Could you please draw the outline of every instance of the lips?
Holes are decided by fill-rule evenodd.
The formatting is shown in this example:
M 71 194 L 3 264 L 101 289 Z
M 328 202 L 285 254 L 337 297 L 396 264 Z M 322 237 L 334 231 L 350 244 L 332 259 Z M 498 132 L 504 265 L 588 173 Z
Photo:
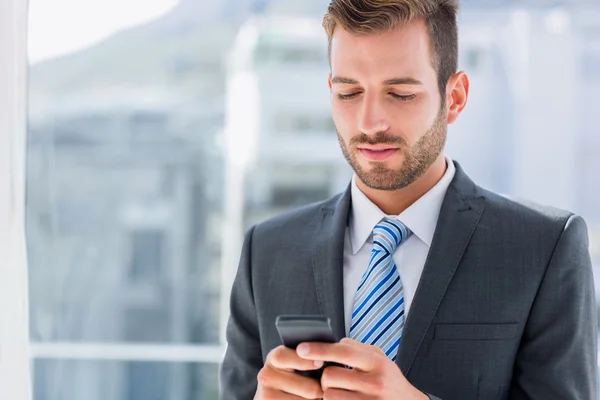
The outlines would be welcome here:
M 381 161 L 387 159 L 396 154 L 399 150 L 396 148 L 387 148 L 379 147 L 381 148 L 369 147 L 370 148 L 362 147 L 364 148 L 359 148 L 359 152 L 367 159 L 373 161 Z

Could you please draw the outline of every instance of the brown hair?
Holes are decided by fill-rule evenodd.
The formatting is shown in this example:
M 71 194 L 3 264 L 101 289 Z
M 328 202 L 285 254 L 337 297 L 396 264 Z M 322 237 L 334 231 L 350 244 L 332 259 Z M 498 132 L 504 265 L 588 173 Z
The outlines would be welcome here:
M 334 31 L 338 24 L 345 30 L 353 34 L 365 34 L 382 32 L 394 29 L 419 19 L 424 19 L 429 31 L 432 55 L 432 63 L 438 74 L 438 86 L 443 98 L 445 93 L 447 83 L 451 76 L 457 72 L 458 66 L 458 39 L 457 16 L 459 5 L 459 0 L 331 0 L 323 20 L 323 24 L 329 39 L 329 55 L 331 55 L 331 42 Z

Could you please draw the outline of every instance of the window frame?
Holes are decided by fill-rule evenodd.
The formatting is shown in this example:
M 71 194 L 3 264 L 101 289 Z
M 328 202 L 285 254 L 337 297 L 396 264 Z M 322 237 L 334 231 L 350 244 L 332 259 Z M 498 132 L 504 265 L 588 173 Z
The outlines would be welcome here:
M 30 400 L 32 395 L 29 351 L 29 330 L 28 277 L 25 241 L 25 175 L 26 129 L 27 33 L 27 18 L 28 4 L 26 0 L 0 0 L 0 88 L 0 169 L 0 278 L 0 350 L 0 398 L 20 400 Z

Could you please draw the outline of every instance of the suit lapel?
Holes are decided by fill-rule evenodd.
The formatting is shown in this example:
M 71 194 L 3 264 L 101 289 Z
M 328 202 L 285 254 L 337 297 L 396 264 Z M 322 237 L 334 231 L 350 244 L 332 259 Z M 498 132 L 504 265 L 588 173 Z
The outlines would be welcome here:
M 313 239 L 312 254 L 313 271 L 317 296 L 320 308 L 323 315 L 331 318 L 332 328 L 338 341 L 346 336 L 345 329 L 343 284 L 343 258 L 344 242 L 351 197 L 351 190 L 349 185 L 347 190 L 321 209 L 320 220 Z
M 456 162 L 456 174 L 446 194 L 441 210 L 431 247 L 406 323 L 397 359 L 397 363 L 406 377 L 409 372 L 412 364 L 450 282 L 461 260 L 465 250 L 477 225 L 485 207 L 485 199 L 479 194 L 476 186 L 466 175 Z

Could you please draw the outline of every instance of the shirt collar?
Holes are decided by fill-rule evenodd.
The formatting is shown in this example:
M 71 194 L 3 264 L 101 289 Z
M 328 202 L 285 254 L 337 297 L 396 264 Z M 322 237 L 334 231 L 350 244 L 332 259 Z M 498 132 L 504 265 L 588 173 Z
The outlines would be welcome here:
M 430 248 L 443 201 L 447 190 L 456 172 L 454 164 L 450 159 L 446 157 L 447 168 L 443 177 L 434 187 L 398 216 L 388 216 L 375 205 L 359 188 L 356 183 L 357 176 L 353 175 L 351 187 L 352 207 L 349 219 L 350 240 L 353 254 L 357 253 L 370 238 L 374 227 L 384 218 L 395 218 L 409 228 L 413 233 L 417 237 Z

